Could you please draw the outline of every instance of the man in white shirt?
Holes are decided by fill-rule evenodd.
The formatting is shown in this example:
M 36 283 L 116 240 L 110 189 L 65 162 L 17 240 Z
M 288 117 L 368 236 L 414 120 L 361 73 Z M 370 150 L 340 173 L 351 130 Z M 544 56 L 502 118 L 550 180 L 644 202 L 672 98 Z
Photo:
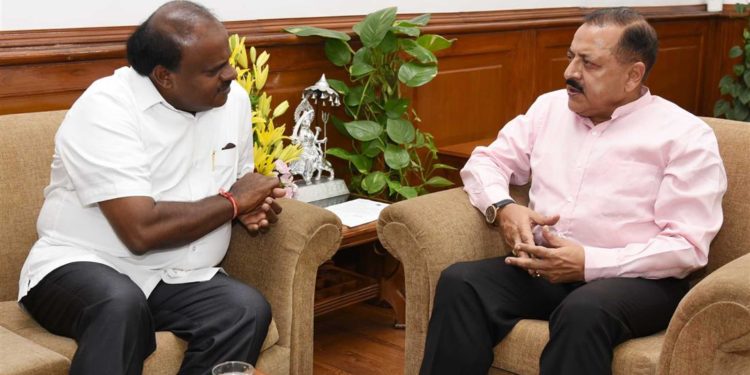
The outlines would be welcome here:
M 118 69 L 113 75 L 96 81 L 72 106 L 56 136 L 50 184 L 45 190 L 45 201 L 38 220 L 39 239 L 31 250 L 21 273 L 19 301 L 41 325 L 53 333 L 74 338 L 79 345 L 71 365 L 70 374 L 141 374 L 144 360 L 155 350 L 155 330 L 171 331 L 189 342 L 180 373 L 207 373 L 214 364 L 229 360 L 256 361 L 271 319 L 270 305 L 257 290 L 229 277 L 217 267 L 227 251 L 233 218 L 238 218 L 252 231 L 267 228 L 281 210 L 273 200 L 284 195 L 276 179 L 253 173 L 251 116 L 248 95 L 233 81 L 237 75 L 228 62 L 227 30 L 208 10 L 196 4 L 181 1 L 164 4 L 134 31 L 127 44 L 128 67 Z

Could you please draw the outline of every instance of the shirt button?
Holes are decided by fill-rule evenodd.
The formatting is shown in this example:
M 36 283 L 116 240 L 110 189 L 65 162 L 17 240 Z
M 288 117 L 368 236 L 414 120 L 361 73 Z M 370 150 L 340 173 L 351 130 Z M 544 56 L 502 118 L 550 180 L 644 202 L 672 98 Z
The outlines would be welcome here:
M 597 136 L 599 134 L 598 131 L 592 131 L 592 135 L 595 136 Z
M 196 252 L 197 248 L 196 250 L 196 246 L 192 245 L 194 246 L 191 246 L 191 250 L 192 252 Z

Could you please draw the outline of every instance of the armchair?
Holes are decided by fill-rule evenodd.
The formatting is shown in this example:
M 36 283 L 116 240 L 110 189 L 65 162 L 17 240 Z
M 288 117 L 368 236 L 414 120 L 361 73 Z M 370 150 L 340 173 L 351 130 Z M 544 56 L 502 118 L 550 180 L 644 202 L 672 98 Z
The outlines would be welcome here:
M 723 201 L 724 225 L 712 243 L 707 267 L 690 276 L 694 286 L 680 303 L 666 330 L 653 335 L 627 341 L 614 349 L 613 374 L 745 374 L 750 368 L 750 257 L 750 188 L 750 158 L 746 152 L 750 143 L 750 124 L 706 117 L 706 122 L 714 129 L 728 176 L 729 185 Z M 471 205 L 465 192 L 460 187 L 393 204 L 382 211 L 378 223 L 378 235 L 385 248 L 403 263 L 406 283 L 406 335 L 405 374 L 417 374 L 422 360 L 427 328 L 437 282 L 442 270 L 455 262 L 499 256 L 509 253 L 498 231 L 486 225 L 482 214 Z M 522 320 L 494 350 L 495 357 L 490 374 L 533 374 L 539 372 L 539 358 L 549 336 L 547 321 Z M 512 187 L 511 194 L 517 202 L 528 203 L 527 188 Z
M 43 199 L 42 191 L 48 182 L 54 135 L 66 111 L 56 111 L 0 116 L 0 235 L 0 370 L 0 374 L 67 374 L 70 360 L 76 349 L 74 340 L 48 333 L 20 308 L 16 301 L 19 275 L 24 259 L 37 237 L 35 224 Z M 273 318 L 256 367 L 268 374 L 312 374 L 314 289 L 318 266 L 333 255 L 338 248 L 341 238 L 341 222 L 332 212 L 297 201 L 284 199 L 279 201 L 284 211 L 273 229 L 265 234 L 251 237 L 243 227 L 235 224 L 229 250 L 222 265 L 229 274 L 258 288 L 269 301 L 272 308 Z M 179 368 L 187 344 L 169 332 L 157 332 L 157 349 L 145 362 L 144 374 L 176 374 Z

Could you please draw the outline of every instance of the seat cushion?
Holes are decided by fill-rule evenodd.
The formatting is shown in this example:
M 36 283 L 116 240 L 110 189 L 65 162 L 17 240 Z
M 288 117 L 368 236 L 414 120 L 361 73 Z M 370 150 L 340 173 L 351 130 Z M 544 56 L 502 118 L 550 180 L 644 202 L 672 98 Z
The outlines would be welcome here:
M 549 338 L 548 322 L 537 320 L 521 320 L 501 343 L 495 347 L 493 367 L 517 374 L 539 374 L 539 358 Z M 653 335 L 627 341 L 619 345 L 615 349 L 613 364 L 613 374 L 631 375 L 636 374 L 655 374 L 664 336 L 663 331 Z
M 32 344 L 36 344 L 53 352 L 58 353 L 68 360 L 72 358 L 76 350 L 77 346 L 74 340 L 49 333 L 43 328 L 28 314 L 20 308 L 17 302 L 13 301 L 0 302 L 0 327 L 16 335 L 21 339 L 27 339 Z M 183 354 L 187 347 L 186 341 L 178 338 L 170 332 L 156 332 L 157 350 L 145 362 L 144 374 L 173 374 L 177 372 L 182 361 Z M 262 346 L 261 352 L 265 351 L 275 345 L 279 339 L 279 334 L 274 320 L 272 319 L 266 337 Z
M 62 375 L 67 374 L 70 363 L 69 359 L 60 354 L 46 348 L 16 334 L 7 329 L 0 327 L 0 374 L 9 375 L 21 374 L 26 375 L 53 375 L 58 374 Z

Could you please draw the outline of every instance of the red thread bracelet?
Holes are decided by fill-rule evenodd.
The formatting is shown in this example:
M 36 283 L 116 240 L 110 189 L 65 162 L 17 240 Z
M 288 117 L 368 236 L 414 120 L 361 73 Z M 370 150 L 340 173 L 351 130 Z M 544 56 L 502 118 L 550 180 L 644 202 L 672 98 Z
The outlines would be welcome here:
M 229 200 L 232 205 L 233 209 L 233 215 L 232 219 L 235 219 L 238 215 L 238 205 L 232 193 L 224 190 L 225 189 L 220 189 L 219 191 L 219 195 Z

